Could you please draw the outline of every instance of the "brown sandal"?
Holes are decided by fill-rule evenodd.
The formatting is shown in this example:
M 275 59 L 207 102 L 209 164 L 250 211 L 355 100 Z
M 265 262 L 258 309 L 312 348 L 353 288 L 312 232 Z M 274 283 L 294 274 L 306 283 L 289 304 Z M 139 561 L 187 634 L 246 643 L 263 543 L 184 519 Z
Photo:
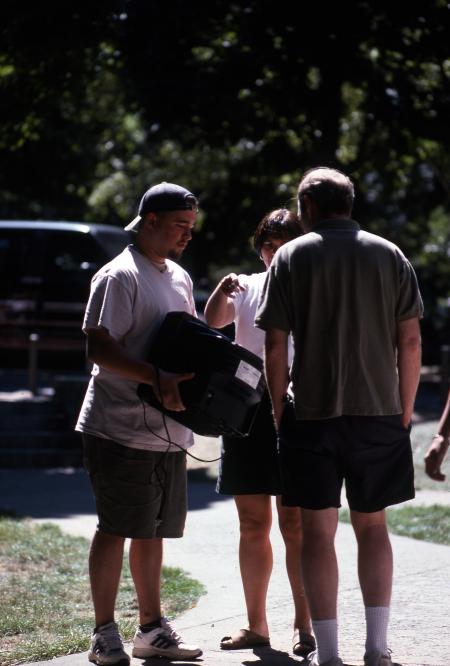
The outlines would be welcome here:
M 305 632 L 301 632 L 299 629 L 295 629 L 292 641 L 292 650 L 295 655 L 305 657 L 309 654 L 316 649 L 316 642 L 314 636 Z
M 220 648 L 225 650 L 248 649 L 257 647 L 270 646 L 270 637 L 265 637 L 250 630 L 246 629 L 240 629 L 237 633 L 232 636 L 225 636 L 221 639 Z

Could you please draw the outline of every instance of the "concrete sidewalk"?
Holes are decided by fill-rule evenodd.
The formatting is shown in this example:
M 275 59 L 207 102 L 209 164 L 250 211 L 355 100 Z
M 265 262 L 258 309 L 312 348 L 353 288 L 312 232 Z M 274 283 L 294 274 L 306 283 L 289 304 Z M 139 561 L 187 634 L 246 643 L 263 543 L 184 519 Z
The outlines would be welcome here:
M 277 526 L 273 526 L 274 568 L 268 595 L 268 611 L 271 634 L 271 648 L 236 651 L 221 651 L 218 646 L 221 637 L 246 626 L 245 607 L 238 566 L 238 522 L 233 500 L 218 496 L 214 491 L 214 484 L 204 470 L 190 470 L 189 489 L 190 508 L 184 538 L 165 541 L 165 564 L 180 567 L 206 586 L 207 594 L 201 597 L 196 607 L 177 618 L 176 627 L 188 642 L 200 645 L 205 653 L 195 662 L 207 666 L 252 666 L 283 666 L 301 664 L 302 660 L 291 654 L 292 608 L 289 586 L 284 567 L 282 542 Z M 450 666 L 449 620 L 450 616 L 450 547 L 432 544 L 392 535 L 395 563 L 394 589 L 389 641 L 392 648 L 394 661 L 405 666 Z M 91 537 L 96 523 L 93 504 L 86 476 L 81 469 L 53 470 L 29 470 L 3 469 L 0 473 L 0 506 L 44 522 L 53 521 L 68 533 Z M 339 524 L 337 546 L 340 569 L 339 633 L 342 658 L 348 666 L 361 666 L 364 649 L 364 614 L 356 572 L 356 548 L 352 530 L 348 525 Z M 41 662 L 41 666 L 87 666 L 87 654 L 83 653 Z M 450 503 L 450 492 L 418 493 L 415 503 Z M 161 664 L 161 659 L 147 659 L 144 665 Z M 132 659 L 132 666 L 139 666 L 142 660 Z M 179 661 L 174 663 L 185 664 L 194 662 Z

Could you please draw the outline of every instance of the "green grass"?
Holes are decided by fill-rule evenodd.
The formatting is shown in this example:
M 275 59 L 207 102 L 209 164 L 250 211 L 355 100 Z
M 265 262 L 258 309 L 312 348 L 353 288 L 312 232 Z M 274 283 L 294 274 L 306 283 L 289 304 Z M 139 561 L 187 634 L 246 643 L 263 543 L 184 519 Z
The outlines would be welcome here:
M 446 545 L 450 545 L 450 506 L 432 505 L 430 506 L 409 506 L 401 508 L 392 508 L 386 511 L 389 529 L 391 533 L 417 539 Z M 339 511 L 339 519 L 343 522 L 350 522 L 350 516 L 347 508 Z
M 0 517 L 0 666 L 9 666 L 25 662 L 42 660 L 86 650 L 93 627 L 93 615 L 88 578 L 87 561 L 89 542 L 84 538 L 65 535 L 58 527 L 51 524 L 36 525 L 28 521 Z M 163 567 L 162 596 L 165 615 L 172 617 L 193 606 L 205 590 L 201 584 L 187 577 L 182 570 Z M 131 575 L 125 563 L 117 604 L 117 618 L 124 640 L 131 639 L 137 623 L 137 607 Z

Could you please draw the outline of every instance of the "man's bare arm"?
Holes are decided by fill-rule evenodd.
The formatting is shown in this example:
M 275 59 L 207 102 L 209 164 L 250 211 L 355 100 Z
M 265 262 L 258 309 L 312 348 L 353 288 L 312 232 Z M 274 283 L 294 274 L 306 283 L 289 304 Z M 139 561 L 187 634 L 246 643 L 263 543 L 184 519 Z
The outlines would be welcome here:
M 272 403 L 275 424 L 278 430 L 284 406 L 283 399 L 287 392 L 288 384 L 288 332 L 278 329 L 270 329 L 266 332 L 265 347 L 265 370 L 267 383 Z
M 399 380 L 399 386 L 400 398 L 403 412 L 402 419 L 405 429 L 410 422 L 412 417 L 415 399 L 420 378 L 421 360 L 421 340 L 419 320 L 417 317 L 397 322 L 397 361 Z
M 86 331 L 87 341 L 87 355 L 89 360 L 111 372 L 129 380 L 151 385 L 159 401 L 168 409 L 174 411 L 180 411 L 185 409 L 179 393 L 178 384 L 182 381 L 192 378 L 194 373 L 178 374 L 168 373 L 160 370 L 158 374 L 154 365 L 131 357 L 122 346 L 111 336 L 106 328 L 101 327 L 97 328 L 91 328 Z

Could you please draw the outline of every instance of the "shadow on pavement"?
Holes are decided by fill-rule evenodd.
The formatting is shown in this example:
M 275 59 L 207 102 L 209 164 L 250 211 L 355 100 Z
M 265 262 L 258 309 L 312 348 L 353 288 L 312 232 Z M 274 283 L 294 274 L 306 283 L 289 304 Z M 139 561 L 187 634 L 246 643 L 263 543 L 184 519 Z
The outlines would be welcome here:
M 296 659 L 292 657 L 286 652 L 269 647 L 262 647 L 260 648 L 254 648 L 252 651 L 255 656 L 259 658 L 259 661 L 251 660 L 242 660 L 242 666 L 256 666 L 257 664 L 263 666 L 289 666 L 291 665 L 300 666 L 307 663 L 302 659 Z
M 60 469 L 0 469 L 0 512 L 12 512 L 16 515 L 34 518 L 58 518 L 95 513 L 95 506 L 90 487 L 88 477 L 82 468 Z
M 144 666 L 170 666 L 171 663 L 177 666 L 195 666 L 195 664 L 203 664 L 203 658 L 191 659 L 188 661 L 185 659 L 180 661 L 179 659 L 168 659 L 165 657 L 148 657 L 145 659 L 138 659 Z
M 274 649 L 269 647 L 270 648 L 258 648 L 253 650 L 253 654 L 260 659 L 258 661 L 251 659 L 243 659 L 241 663 L 244 666 L 288 666 L 292 665 L 301 666 L 307 664 L 306 659 L 298 658 L 294 658 L 284 651 Z M 355 666 L 357 665 L 346 662 L 342 666 Z
M 12 515 L 35 518 L 63 518 L 75 515 L 84 515 L 95 514 L 95 505 L 88 477 L 84 469 L 78 468 L 32 469 L 0 469 L 0 514 Z M 216 494 L 215 489 L 215 481 L 209 478 L 205 470 L 193 470 L 188 472 L 188 503 L 190 511 L 204 509 L 214 503 L 229 498 Z
M 221 495 L 215 492 L 216 480 L 211 477 L 206 469 L 194 469 L 188 471 L 188 507 L 190 511 L 195 510 L 200 510 L 208 508 L 212 504 L 230 499 L 230 496 Z

